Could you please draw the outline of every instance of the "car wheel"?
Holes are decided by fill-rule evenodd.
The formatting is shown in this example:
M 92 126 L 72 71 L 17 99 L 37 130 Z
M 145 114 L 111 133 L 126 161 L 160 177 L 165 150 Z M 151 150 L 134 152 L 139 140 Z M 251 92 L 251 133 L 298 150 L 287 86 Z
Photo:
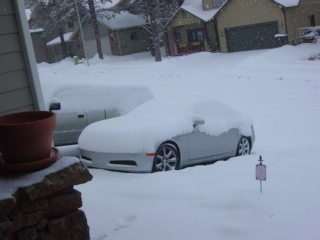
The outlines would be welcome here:
M 251 150 L 251 146 L 250 139 L 246 137 L 242 137 L 239 142 L 238 144 L 237 151 L 237 156 L 246 155 L 250 154 Z
M 171 170 L 178 169 L 180 161 L 180 159 L 178 151 L 175 145 L 168 143 L 163 143 L 158 149 L 155 156 L 154 161 L 153 171 L 157 172 L 158 171 L 166 171 Z

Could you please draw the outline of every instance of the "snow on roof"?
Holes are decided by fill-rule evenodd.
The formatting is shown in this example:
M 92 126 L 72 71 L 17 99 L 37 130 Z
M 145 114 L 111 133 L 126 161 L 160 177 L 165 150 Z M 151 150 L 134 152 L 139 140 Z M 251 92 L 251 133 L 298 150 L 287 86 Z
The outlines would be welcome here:
M 141 16 L 135 15 L 132 14 L 126 11 L 123 11 L 121 12 L 110 19 L 106 19 L 106 18 L 99 19 L 99 23 L 100 22 L 104 24 L 108 27 L 112 29 L 130 28 L 131 27 L 141 26 L 145 25 L 145 21 Z
M 111 0 L 111 2 L 107 1 L 105 2 L 101 2 L 97 1 L 95 4 L 96 9 L 97 8 L 101 8 L 106 9 L 111 8 L 118 4 L 121 1 L 119 0 Z
M 42 32 L 45 30 L 42 28 L 37 28 L 35 29 L 29 29 L 29 32 L 32 33 Z
M 294 7 L 299 5 L 300 0 L 275 0 L 273 1 L 285 7 Z
M 27 20 L 28 22 L 31 18 L 31 13 L 32 13 L 31 9 L 25 9 L 26 16 L 27 18 Z
M 220 8 L 216 8 L 211 10 L 205 10 L 203 9 L 202 0 L 185 0 L 183 4 L 182 3 L 181 8 L 196 16 L 205 21 L 207 21 L 211 20 L 216 13 L 217 13 Z
M 54 39 L 47 43 L 47 45 L 49 45 L 60 44 L 61 42 L 60 37 L 58 37 Z M 65 41 L 70 41 L 73 34 L 73 32 L 67 32 L 69 33 L 65 33 L 64 36 Z

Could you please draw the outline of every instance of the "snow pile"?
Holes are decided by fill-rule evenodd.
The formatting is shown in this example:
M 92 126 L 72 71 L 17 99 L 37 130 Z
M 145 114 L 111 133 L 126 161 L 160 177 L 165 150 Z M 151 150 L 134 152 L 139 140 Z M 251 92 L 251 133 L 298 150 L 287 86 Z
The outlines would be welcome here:
M 192 132 L 195 120 L 204 120 L 205 124 L 199 126 L 199 131 L 209 134 L 217 136 L 227 131 L 232 128 L 239 128 L 242 135 L 251 136 L 251 121 L 233 109 L 223 104 L 213 101 L 188 98 L 186 99 L 167 98 L 165 99 L 154 99 L 142 105 L 128 114 L 123 116 L 94 123 L 85 128 L 79 138 L 79 147 L 86 150 L 101 152 L 129 153 L 154 152 L 159 144 L 176 136 Z
M 285 7 L 294 7 L 299 5 L 300 0 L 273 0 L 276 2 Z
M 291 74 L 293 78 L 297 79 L 306 78 L 306 73 L 302 71 L 305 67 L 303 63 L 313 54 L 319 52 L 319 48 L 320 44 L 317 44 L 313 44 L 307 45 L 305 44 L 296 46 L 286 45 L 279 48 L 273 49 L 266 51 L 261 54 L 251 57 L 241 62 L 233 72 L 241 77 L 248 75 L 248 72 L 251 76 L 255 75 L 262 76 L 260 75 L 273 77 L 275 75 L 273 71 L 276 71 L 278 76 L 277 79 L 284 79 Z M 270 71 L 270 66 L 274 70 Z M 267 69 L 266 65 L 269 66 Z
M 76 85 L 71 84 L 61 86 L 61 88 L 57 88 L 51 99 L 51 102 L 57 102 L 61 103 L 61 109 L 58 113 L 67 112 L 92 111 L 104 109 L 110 111 L 114 111 L 121 115 L 126 113 L 141 104 L 153 98 L 153 95 L 150 88 L 142 86 L 131 86 L 101 85 L 97 86 L 86 84 L 80 84 Z

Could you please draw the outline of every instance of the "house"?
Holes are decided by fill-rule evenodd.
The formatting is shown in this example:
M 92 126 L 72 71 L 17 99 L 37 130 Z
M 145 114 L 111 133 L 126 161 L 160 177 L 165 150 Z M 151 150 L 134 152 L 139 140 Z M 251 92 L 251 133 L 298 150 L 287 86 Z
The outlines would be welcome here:
M 43 98 L 38 75 L 33 48 L 25 13 L 24 1 L 16 0 L 1 0 L 0 9 L 0 104 L 0 115 L 2 115 L 13 112 L 33 110 L 42 110 L 46 109 Z
M 63 51 L 62 53 L 61 41 L 60 36 L 59 36 L 46 43 L 47 59 L 47 63 L 52 63 L 57 62 L 63 60 L 64 56 Z M 66 47 L 67 53 L 71 56 L 77 55 L 78 51 L 72 38 L 74 36 L 74 32 L 68 32 L 64 34 L 63 34 Z M 35 51 L 38 50 L 36 46 Z
M 127 11 L 123 11 L 110 18 L 103 18 L 101 16 L 98 20 L 98 24 L 100 35 L 101 40 L 102 50 L 105 55 L 115 55 L 117 56 L 130 54 L 149 50 L 149 36 L 147 32 L 143 27 L 146 24 L 143 18 L 139 16 L 131 14 Z M 88 57 L 91 58 L 97 53 L 96 44 L 94 33 L 91 25 L 85 23 L 83 26 L 83 32 L 86 52 Z M 80 56 L 84 57 L 79 28 L 72 37 L 76 44 L 76 48 Z
M 219 49 L 218 39 L 216 32 L 216 24 L 214 17 L 217 13 L 220 7 L 226 0 L 185 0 L 176 13 L 167 24 L 167 50 L 171 56 L 203 51 L 214 51 Z
M 230 52 L 268 48 L 276 47 L 287 43 L 292 44 L 296 44 L 300 41 L 296 35 L 299 28 L 313 26 L 320 23 L 320 1 L 316 0 L 245 0 L 228 0 L 221 8 L 216 15 L 217 29 L 219 38 L 220 48 L 221 52 Z
M 35 53 L 36 61 L 37 63 L 46 62 L 50 63 L 57 62 L 63 59 L 63 55 L 60 43 L 60 38 L 58 32 L 53 32 L 47 33 L 43 28 L 39 27 L 39 23 L 36 22 L 32 17 L 32 13 L 31 9 L 25 9 L 25 11 L 30 31 L 32 41 Z M 65 24 L 64 31 L 66 34 L 64 34 L 68 52 L 74 55 L 76 51 L 73 43 L 70 39 L 67 38 L 71 36 L 69 33 L 74 31 L 74 23 L 70 22 Z

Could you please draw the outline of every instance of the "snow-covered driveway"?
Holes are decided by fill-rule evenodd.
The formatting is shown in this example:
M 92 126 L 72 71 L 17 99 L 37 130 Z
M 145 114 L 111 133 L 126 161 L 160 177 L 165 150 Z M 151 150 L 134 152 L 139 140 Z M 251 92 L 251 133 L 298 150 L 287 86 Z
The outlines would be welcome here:
M 201 53 L 187 56 L 166 58 L 160 63 L 155 63 L 147 53 L 121 57 L 109 57 L 102 62 L 93 59 L 90 67 L 83 65 L 73 66 L 70 60 L 51 65 L 39 64 L 39 71 L 46 98 L 50 99 L 54 92 L 70 84 L 113 84 L 124 85 L 141 84 L 150 86 L 157 98 L 175 97 L 204 96 L 224 102 L 246 113 L 253 119 L 256 133 L 256 141 L 252 155 L 234 158 L 206 166 L 198 166 L 177 171 L 151 174 L 133 174 L 112 172 L 92 169 L 93 181 L 78 187 L 83 197 L 83 208 L 88 216 L 92 240 L 113 239 L 147 240 L 179 239 L 260 240 L 281 239 L 299 240 L 303 239 L 312 240 L 320 239 L 320 156 L 320 60 L 308 61 L 308 56 L 320 54 L 320 45 L 305 44 L 296 47 L 286 46 L 276 49 L 225 54 Z M 255 179 L 254 168 L 260 154 L 267 164 L 267 180 L 263 185 L 263 194 L 259 194 L 259 183 Z

